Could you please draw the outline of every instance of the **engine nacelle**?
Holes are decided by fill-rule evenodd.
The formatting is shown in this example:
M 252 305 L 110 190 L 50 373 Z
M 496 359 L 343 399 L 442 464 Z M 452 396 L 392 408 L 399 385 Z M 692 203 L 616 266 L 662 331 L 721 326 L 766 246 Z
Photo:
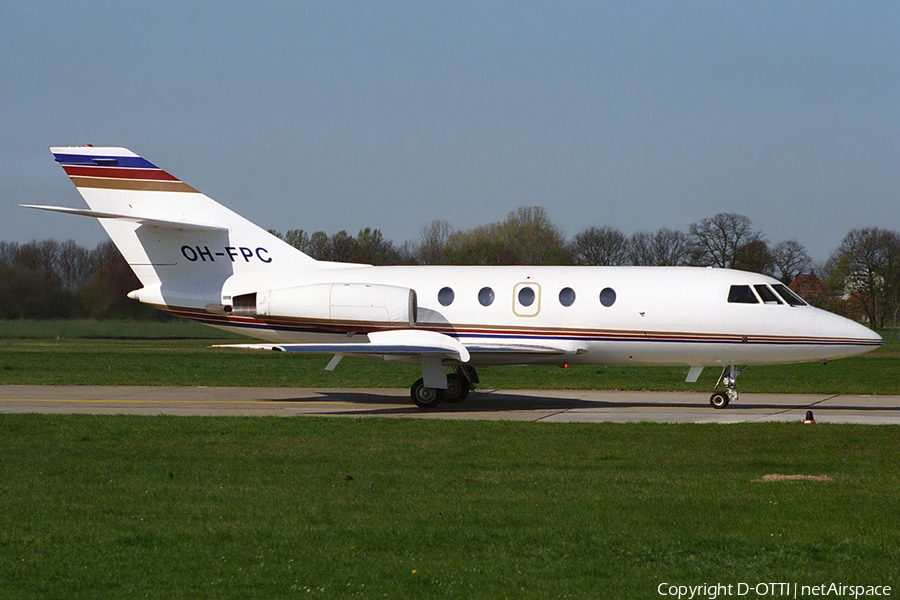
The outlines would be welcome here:
M 366 322 L 387 325 L 400 325 L 413 328 L 416 323 L 417 303 L 416 292 L 411 289 L 388 285 L 353 283 L 325 283 L 262 291 L 234 296 L 230 312 L 226 306 L 226 313 L 242 316 L 299 318 L 343 322 Z

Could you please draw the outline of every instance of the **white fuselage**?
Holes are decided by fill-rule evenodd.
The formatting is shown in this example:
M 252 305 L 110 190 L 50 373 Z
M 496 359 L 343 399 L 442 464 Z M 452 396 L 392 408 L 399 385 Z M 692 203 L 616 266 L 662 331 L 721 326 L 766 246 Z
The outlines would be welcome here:
M 830 360 L 863 353 L 882 343 L 881 337 L 862 325 L 814 307 L 759 301 L 752 303 L 729 302 L 729 290 L 732 285 L 769 286 L 780 283 L 766 276 L 733 270 L 683 267 L 381 267 L 337 265 L 276 277 L 278 288 L 339 282 L 396 286 L 414 290 L 419 305 L 415 328 L 449 334 L 468 347 L 545 347 L 565 351 L 561 354 L 520 353 L 483 351 L 472 354 L 471 364 L 542 363 L 696 366 L 774 364 Z M 396 328 L 376 321 L 329 323 L 290 318 L 218 317 L 175 311 L 185 316 L 274 343 L 366 342 L 366 333 Z M 271 276 L 264 282 L 238 276 L 224 286 L 230 290 L 256 290 L 274 285 Z

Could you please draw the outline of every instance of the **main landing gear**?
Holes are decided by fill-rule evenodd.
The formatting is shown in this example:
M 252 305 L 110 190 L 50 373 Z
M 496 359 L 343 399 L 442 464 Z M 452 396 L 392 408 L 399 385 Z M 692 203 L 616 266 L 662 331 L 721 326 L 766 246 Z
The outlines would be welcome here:
M 715 387 L 717 388 L 721 385 L 725 386 L 725 391 L 717 391 L 712 394 L 710 398 L 710 403 L 714 408 L 719 409 L 727 407 L 729 402 L 738 400 L 739 395 L 736 386 L 736 379 L 743 369 L 737 369 L 736 365 L 731 365 L 724 368 Z
M 411 387 L 410 394 L 414 403 L 421 408 L 432 408 L 443 402 L 455 403 L 462 402 L 479 381 L 477 373 L 473 367 L 467 366 L 453 366 L 454 372 L 447 375 L 447 389 L 426 387 L 423 378 L 418 379 Z

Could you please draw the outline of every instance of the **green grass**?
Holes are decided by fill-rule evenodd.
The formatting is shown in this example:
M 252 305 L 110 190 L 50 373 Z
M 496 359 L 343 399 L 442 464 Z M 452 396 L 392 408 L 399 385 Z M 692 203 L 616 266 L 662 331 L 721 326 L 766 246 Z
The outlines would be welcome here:
M 244 339 L 238 336 L 191 321 L 180 319 L 168 321 L 142 321 L 74 319 L 70 320 L 0 320 L 0 339 L 207 339 L 211 338 L 224 339 Z
M 330 356 L 210 348 L 217 340 L 67 340 L 6 340 L 0 347 L 0 384 L 161 385 L 342 387 L 406 387 L 421 375 L 418 367 L 373 360 L 346 358 L 335 372 L 324 371 Z M 863 356 L 823 364 L 754 367 L 746 370 L 739 378 L 740 389 L 747 392 L 855 394 L 900 394 L 900 353 L 889 348 Z M 565 369 L 553 366 L 479 368 L 482 389 L 605 389 L 702 391 L 714 387 L 719 369 L 707 368 L 697 384 L 684 383 L 687 368 L 574 366 Z
M 161 385 L 341 387 L 407 387 L 421 375 L 419 367 L 373 360 L 346 358 L 334 373 L 323 370 L 330 356 L 219 349 L 210 346 L 247 339 L 230 336 L 216 339 L 204 337 L 220 333 L 216 330 L 185 321 L 166 323 L 130 322 L 6 322 L 0 322 L 0 378 L 0 384 Z M 739 377 L 739 389 L 745 392 L 900 395 L 900 341 L 888 341 L 882 348 L 866 355 L 822 364 L 752 367 Z M 479 368 L 482 389 L 608 389 L 682 391 L 711 391 L 720 370 L 708 367 L 696 384 L 683 383 L 688 369 L 671 367 L 533 366 Z M 34 335 L 25 339 L 11 335 L 31 330 Z M 74 337 L 67 337 L 65 326 L 71 327 Z
M 660 583 L 688 584 L 772 581 L 900 586 L 900 505 L 895 501 L 900 482 L 896 427 L 767 425 L 568 424 L 336 419 L 127 417 L 0 415 L 0 598 L 344 598 L 653 598 Z M 829 476 L 830 481 L 757 481 L 771 473 Z
M 5 415 L 0 415 L 0 598 L 344 598 L 653 598 L 660 583 L 684 584 L 790 581 L 805 585 L 834 582 L 899 586 L 900 531 L 898 427 L 888 426 L 577 424 L 330 419 Z M 347 358 L 333 374 L 322 370 L 330 357 L 212 349 L 214 330 L 183 322 L 159 323 L 80 322 L 67 331 L 54 323 L 0 322 L 0 384 L 258 385 L 404 387 L 420 375 L 417 367 Z M 891 341 L 875 353 L 826 364 L 750 368 L 740 377 L 741 391 L 900 394 L 900 342 Z M 709 389 L 718 374 L 708 368 L 698 384 L 683 384 L 686 369 L 589 367 L 493 367 L 479 370 L 485 388 Z M 829 481 L 758 482 L 770 473 L 829 476 Z

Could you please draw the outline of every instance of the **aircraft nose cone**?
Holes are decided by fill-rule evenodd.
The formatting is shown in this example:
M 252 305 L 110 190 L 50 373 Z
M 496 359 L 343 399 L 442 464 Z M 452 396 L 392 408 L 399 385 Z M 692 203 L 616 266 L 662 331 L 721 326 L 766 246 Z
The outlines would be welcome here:
M 864 341 L 871 345 L 877 344 L 879 346 L 883 344 L 884 340 L 878 333 L 868 327 L 852 321 L 848 319 L 845 319 L 848 323 L 846 336 L 849 338 L 855 338 Z
M 867 332 L 868 338 L 867 339 L 873 342 L 877 342 L 878 346 L 884 345 L 884 339 L 879 334 L 872 330 L 866 327 L 862 327 Z
M 865 326 L 843 317 L 824 311 L 817 315 L 817 334 L 819 338 L 831 340 L 832 344 L 836 342 L 845 349 L 845 356 L 851 356 L 865 353 L 883 345 L 883 338 L 874 331 Z

